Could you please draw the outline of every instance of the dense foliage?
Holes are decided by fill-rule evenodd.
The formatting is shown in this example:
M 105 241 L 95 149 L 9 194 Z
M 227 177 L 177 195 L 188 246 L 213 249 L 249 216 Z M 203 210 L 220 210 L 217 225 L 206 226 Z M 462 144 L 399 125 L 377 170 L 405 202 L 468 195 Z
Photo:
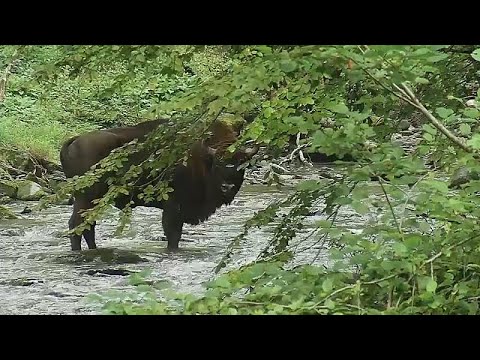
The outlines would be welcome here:
M 175 120 L 174 126 L 157 131 L 142 145 L 133 143 L 114 153 L 88 174 L 67 184 L 55 197 L 61 197 L 90 185 L 102 175 L 110 176 L 111 189 L 85 217 L 87 223 L 99 218 L 118 194 L 127 194 L 136 178 L 145 172 L 157 174 L 163 181 L 143 189 L 146 197 L 167 197 L 169 169 L 182 159 L 191 143 L 222 113 L 230 113 L 247 119 L 241 141 L 252 140 L 265 146 L 265 151 L 272 161 L 294 149 L 356 160 L 338 178 L 301 182 L 295 194 L 255 215 L 245 226 L 243 233 L 234 239 L 216 272 L 224 271 L 232 254 L 253 227 L 275 223 L 275 229 L 256 262 L 221 274 L 209 284 L 207 292 L 201 297 L 166 294 L 166 298 L 158 299 L 157 285 L 136 275 L 132 280 L 141 296 L 107 302 L 107 310 L 113 313 L 180 313 L 261 314 L 265 313 L 376 314 L 478 314 L 480 247 L 478 180 L 480 97 L 478 78 L 480 74 L 480 48 L 476 46 L 234 46 L 228 47 L 70 46 L 66 47 L 29 47 L 16 49 L 24 56 L 8 83 L 1 113 L 0 141 L 22 141 L 7 137 L 9 126 L 34 127 L 40 137 L 42 126 L 47 126 L 50 135 L 41 138 L 53 141 L 58 150 L 61 138 L 55 127 L 76 131 L 90 127 L 135 122 L 137 118 L 168 116 Z M 328 265 L 292 264 L 297 244 L 311 239 L 331 256 Z M 411 149 L 406 149 L 393 139 L 405 121 L 421 135 L 421 141 Z M 361 231 L 353 231 L 338 220 L 339 210 L 347 208 L 368 219 Z M 126 170 L 121 165 L 131 153 L 147 150 L 151 160 Z M 304 232 L 308 216 L 313 212 L 321 213 L 325 218 Z M 467 178 L 450 186 L 448 180 L 452 174 L 459 171 L 468 174 Z M 13 58 L 13 49 L 2 50 L 2 64 Z M 121 227 L 128 221 L 128 208 L 122 217 Z M 26 132 L 36 138 L 35 131 Z

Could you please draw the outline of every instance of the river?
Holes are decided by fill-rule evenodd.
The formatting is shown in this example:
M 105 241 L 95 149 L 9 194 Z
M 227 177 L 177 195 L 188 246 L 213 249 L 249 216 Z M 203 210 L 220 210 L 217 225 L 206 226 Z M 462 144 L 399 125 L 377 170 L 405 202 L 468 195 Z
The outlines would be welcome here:
M 101 304 L 86 301 L 86 295 L 94 293 L 103 293 L 109 290 L 132 290 L 122 270 L 137 271 L 147 268 L 152 270 L 151 277 L 160 280 L 168 280 L 177 291 L 199 293 L 203 290 L 202 283 L 211 279 L 214 275 L 213 269 L 222 257 L 230 241 L 241 232 L 243 222 L 275 200 L 284 198 L 291 188 L 279 189 L 262 185 L 244 185 L 231 205 L 220 208 L 208 221 L 196 226 L 185 225 L 179 252 L 173 253 L 166 252 L 166 242 L 162 241 L 161 210 L 141 207 L 134 209 L 131 227 L 121 237 L 114 234 L 118 218 L 118 211 L 112 208 L 108 216 L 97 224 L 96 233 L 98 251 L 84 251 L 80 254 L 71 252 L 68 238 L 64 235 L 72 207 L 56 205 L 42 211 L 20 214 L 26 206 L 33 207 L 36 202 L 17 202 L 7 205 L 20 219 L 0 221 L 0 314 L 101 314 Z M 271 227 L 253 230 L 234 258 L 233 266 L 253 260 L 266 244 Z M 325 256 L 318 256 L 321 249 L 315 246 L 299 252 L 298 259 L 303 262 L 313 258 L 317 261 L 326 261 Z M 353 214 L 342 214 L 349 219 L 353 227 L 363 221 Z M 313 223 L 318 217 L 313 216 L 308 220 Z M 310 176 L 315 177 L 315 172 L 307 170 Z

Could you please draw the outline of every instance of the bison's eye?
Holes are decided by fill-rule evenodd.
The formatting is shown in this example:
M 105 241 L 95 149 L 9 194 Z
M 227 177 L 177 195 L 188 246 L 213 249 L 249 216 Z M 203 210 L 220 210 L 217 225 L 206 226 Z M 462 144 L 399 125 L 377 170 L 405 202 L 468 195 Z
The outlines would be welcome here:
M 236 187 L 234 184 L 232 184 L 222 183 L 221 185 L 221 189 L 223 193 L 227 193 L 229 192 Z

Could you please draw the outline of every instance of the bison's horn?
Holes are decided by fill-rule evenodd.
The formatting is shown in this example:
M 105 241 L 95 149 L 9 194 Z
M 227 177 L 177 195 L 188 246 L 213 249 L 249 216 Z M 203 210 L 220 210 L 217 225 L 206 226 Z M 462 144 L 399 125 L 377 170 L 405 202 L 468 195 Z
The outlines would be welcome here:
M 247 157 L 251 157 L 255 155 L 259 150 L 260 147 L 257 145 L 255 145 L 251 147 L 247 147 L 244 152 Z
M 217 151 L 218 150 L 211 147 L 207 146 L 207 153 L 210 155 L 214 156 L 216 153 Z

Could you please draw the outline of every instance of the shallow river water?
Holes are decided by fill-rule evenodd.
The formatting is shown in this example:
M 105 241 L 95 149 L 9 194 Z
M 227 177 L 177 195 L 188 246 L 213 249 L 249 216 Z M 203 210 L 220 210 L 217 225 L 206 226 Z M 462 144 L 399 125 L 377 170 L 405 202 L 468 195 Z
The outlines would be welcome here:
M 69 240 L 63 233 L 67 228 L 72 206 L 54 206 L 40 212 L 34 211 L 28 214 L 19 214 L 26 206 L 33 207 L 34 202 L 18 202 L 7 205 L 20 218 L 15 220 L 0 220 L 0 314 L 95 314 L 101 312 L 100 304 L 86 302 L 86 295 L 111 290 L 131 289 L 126 276 L 106 274 L 97 272 L 105 269 L 139 271 L 146 268 L 152 269 L 151 277 L 160 280 L 168 280 L 178 291 L 198 293 L 203 289 L 202 283 L 211 279 L 214 275 L 213 269 L 222 257 L 230 241 L 241 232 L 244 221 L 273 201 L 285 197 L 288 191 L 260 185 L 244 185 L 232 204 L 221 208 L 205 223 L 195 226 L 185 225 L 180 251 L 176 253 L 165 252 L 166 242 L 161 240 L 163 233 L 161 226 L 161 210 L 140 207 L 134 209 L 131 227 L 121 236 L 114 236 L 119 213 L 113 209 L 110 216 L 98 223 L 96 230 L 97 245 L 101 250 L 88 256 L 71 253 Z M 259 251 L 266 245 L 269 228 L 253 230 L 234 259 L 236 264 L 255 259 Z M 298 256 L 303 257 L 315 257 L 318 261 L 322 261 L 318 248 L 313 248 Z M 83 241 L 82 248 L 87 248 Z

